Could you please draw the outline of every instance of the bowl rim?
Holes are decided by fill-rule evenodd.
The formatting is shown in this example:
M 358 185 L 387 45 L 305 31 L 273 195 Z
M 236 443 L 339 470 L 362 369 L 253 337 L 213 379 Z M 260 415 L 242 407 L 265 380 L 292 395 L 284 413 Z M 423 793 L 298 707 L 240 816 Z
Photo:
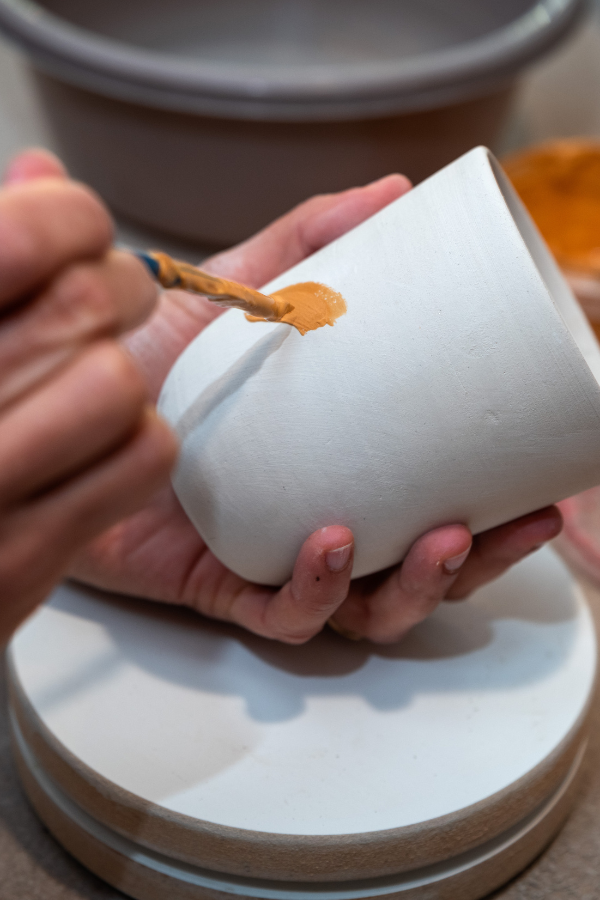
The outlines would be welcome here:
M 240 107 L 253 106 L 274 118 L 296 113 L 302 118 L 318 115 L 318 108 L 332 109 L 370 106 L 380 113 L 387 110 L 401 111 L 443 104 L 490 91 L 510 81 L 518 70 L 555 44 L 579 20 L 588 0 L 537 0 L 520 17 L 482 37 L 447 48 L 396 61 L 369 62 L 363 66 L 337 64 L 292 67 L 272 77 L 273 69 L 266 65 L 205 62 L 144 49 L 94 33 L 50 13 L 33 0 L 0 0 L 0 30 L 21 45 L 41 68 L 62 79 L 105 94 L 164 107 L 219 114 L 232 104 L 232 115 L 240 115 Z

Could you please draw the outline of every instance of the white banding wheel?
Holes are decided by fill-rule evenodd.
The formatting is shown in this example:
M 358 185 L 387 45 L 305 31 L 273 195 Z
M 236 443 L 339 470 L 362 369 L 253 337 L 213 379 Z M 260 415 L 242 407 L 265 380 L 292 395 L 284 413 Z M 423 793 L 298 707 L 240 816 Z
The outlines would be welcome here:
M 446 603 L 399 644 L 385 647 L 349 642 L 328 630 L 302 647 L 283 646 L 178 609 L 106 595 L 74 585 L 61 586 L 14 638 L 10 654 L 11 716 L 15 751 L 24 785 L 36 810 L 62 844 L 98 875 L 138 900 L 209 900 L 237 896 L 282 900 L 349 900 L 372 897 L 477 899 L 506 881 L 536 856 L 560 827 L 572 804 L 586 739 L 587 717 L 595 677 L 596 649 L 592 621 L 583 597 L 560 560 L 546 548 L 464 603 Z

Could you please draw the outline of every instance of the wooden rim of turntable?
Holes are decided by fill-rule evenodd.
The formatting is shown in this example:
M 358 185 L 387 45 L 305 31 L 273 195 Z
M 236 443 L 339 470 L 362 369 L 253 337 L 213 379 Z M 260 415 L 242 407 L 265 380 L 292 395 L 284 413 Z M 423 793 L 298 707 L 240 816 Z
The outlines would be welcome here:
M 13 740 L 18 769 L 27 794 L 37 813 L 62 845 L 86 866 L 106 881 L 138 900 L 162 900 L 166 895 L 173 900 L 223 900 L 237 896 L 270 900 L 363 900 L 404 896 L 408 900 L 453 900 L 458 896 L 463 900 L 476 900 L 508 881 L 540 853 L 557 832 L 570 812 L 580 784 L 581 766 L 587 742 L 583 741 L 564 779 L 546 800 L 522 820 L 497 837 L 470 851 L 438 864 L 386 877 L 336 882 L 296 882 L 225 875 L 183 863 L 145 849 L 93 819 L 62 791 L 42 769 L 13 719 Z
M 23 693 L 10 652 L 8 656 L 10 712 L 13 719 L 13 741 L 17 730 L 42 770 L 63 794 L 96 822 L 153 853 L 161 854 L 183 863 L 230 875 L 286 881 L 317 882 L 379 878 L 429 866 L 451 859 L 487 843 L 525 819 L 553 795 L 568 776 L 587 738 L 593 691 L 576 724 L 551 754 L 525 775 L 497 793 L 453 813 L 413 825 L 372 832 L 329 835 L 276 834 L 224 826 L 171 811 L 139 797 L 97 774 L 71 753 L 44 725 Z

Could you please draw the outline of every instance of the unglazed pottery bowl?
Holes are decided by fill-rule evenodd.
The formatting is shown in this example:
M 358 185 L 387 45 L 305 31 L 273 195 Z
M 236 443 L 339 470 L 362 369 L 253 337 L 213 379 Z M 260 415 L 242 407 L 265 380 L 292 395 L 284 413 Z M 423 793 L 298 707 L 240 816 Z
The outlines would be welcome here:
M 145 224 L 204 243 L 227 244 L 244 238 L 311 194 L 344 189 L 400 170 L 417 182 L 477 143 L 495 143 L 504 123 L 519 72 L 569 33 L 583 5 L 582 0 L 452 0 L 395 0 L 346 0 L 342 3 L 310 0 L 172 0 L 168 3 L 151 0 L 0 0 L 0 28 L 22 46 L 36 69 L 36 82 L 57 144 L 74 175 L 93 185 L 115 210 Z
M 444 523 L 463 522 L 476 533 L 600 483 L 600 352 L 590 326 L 532 222 L 492 155 L 481 146 L 468 153 L 368 220 L 261 289 L 268 293 L 298 282 L 321 282 L 344 295 L 348 312 L 334 323 L 302 336 L 287 324 L 249 323 L 237 309 L 224 314 L 195 339 L 176 362 L 165 383 L 158 407 L 180 436 L 181 454 L 172 482 L 186 512 L 218 559 L 240 575 L 259 583 L 280 584 L 290 576 L 300 545 L 312 531 L 330 524 L 350 526 L 356 538 L 354 577 L 378 571 L 399 562 L 417 536 Z

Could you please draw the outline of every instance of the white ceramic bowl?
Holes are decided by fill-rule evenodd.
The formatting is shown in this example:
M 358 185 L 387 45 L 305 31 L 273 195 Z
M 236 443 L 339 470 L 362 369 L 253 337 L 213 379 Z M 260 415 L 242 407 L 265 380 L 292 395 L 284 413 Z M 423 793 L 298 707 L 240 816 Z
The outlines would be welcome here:
M 419 534 L 445 523 L 464 522 L 476 533 L 600 483 L 600 352 L 591 329 L 532 222 L 488 150 L 476 148 L 349 233 L 265 286 L 267 292 L 301 281 L 325 282 L 345 297 L 349 311 L 332 326 L 302 336 L 285 324 L 250 323 L 235 309 L 221 316 L 187 348 L 166 378 L 159 409 L 180 435 L 182 450 L 173 485 L 187 513 L 215 554 L 231 569 L 252 581 L 278 585 L 288 578 L 301 543 L 314 529 L 331 524 L 349 525 L 356 537 L 355 578 L 398 563 Z

